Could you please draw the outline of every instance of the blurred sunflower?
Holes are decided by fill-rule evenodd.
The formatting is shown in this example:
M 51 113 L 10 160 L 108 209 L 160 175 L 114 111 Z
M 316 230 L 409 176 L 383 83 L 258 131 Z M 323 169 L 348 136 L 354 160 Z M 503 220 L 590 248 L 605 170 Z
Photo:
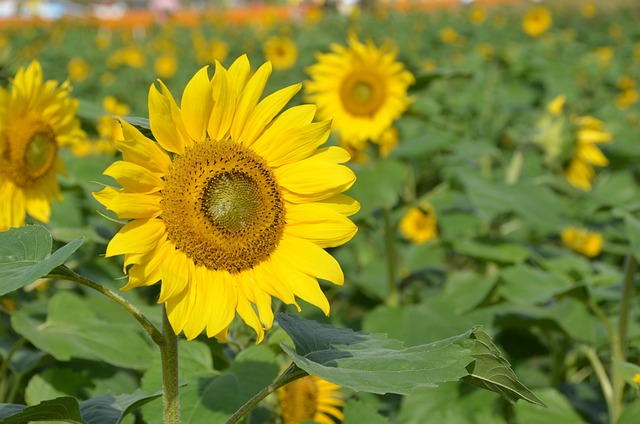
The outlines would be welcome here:
M 75 83 L 79 83 L 83 81 L 88 77 L 91 70 L 90 64 L 83 58 L 76 57 L 70 60 L 67 65 L 67 69 L 68 77 L 70 81 Z
M 283 37 L 271 37 L 264 43 L 263 50 L 265 59 L 271 62 L 274 69 L 279 70 L 286 70 L 292 68 L 296 63 L 298 56 L 298 50 L 294 41 L 289 38 Z
M 309 374 L 284 386 L 278 390 L 279 400 L 283 424 L 300 424 L 308 420 L 322 424 L 335 424 L 336 420 L 340 423 L 344 418 L 343 412 L 339 409 L 345 405 L 345 400 L 339 386 Z
M 225 340 L 228 328 L 236 313 L 256 331 L 258 343 L 273 323 L 272 296 L 297 306 L 296 296 L 329 313 L 329 304 L 318 283 L 318 278 L 342 285 L 344 278 L 339 264 L 324 248 L 341 245 L 353 237 L 358 228 L 346 217 L 359 211 L 359 203 L 341 193 L 353 184 L 355 176 L 349 168 L 340 164 L 349 160 L 348 154 L 339 147 L 319 148 L 329 137 L 330 121 L 314 122 L 315 106 L 303 105 L 279 112 L 301 88 L 300 83 L 280 90 L 259 101 L 271 72 L 269 61 L 252 75 L 247 55 L 236 60 L 228 70 L 217 63 L 212 81 L 203 67 L 187 84 L 178 107 L 167 87 L 160 81 L 160 91 L 153 85 L 149 93 L 150 128 L 158 143 L 147 138 L 123 120 L 124 141 L 115 142 L 125 160 L 116 162 L 104 172 L 122 185 L 121 189 L 107 187 L 93 196 L 121 218 L 132 218 L 108 244 L 106 256 L 124 255 L 129 277 L 125 290 L 162 281 L 158 303 L 165 303 L 168 317 L 176 334 L 182 331 L 192 340 L 206 328 L 207 336 Z
M 470 22 L 474 25 L 481 25 L 486 21 L 487 17 L 487 12 L 485 8 L 480 5 L 471 5 L 468 16 Z
M 437 238 L 438 233 L 437 228 L 437 216 L 435 210 L 431 204 L 427 202 L 422 202 L 419 206 L 409 209 L 399 222 L 399 227 L 400 231 L 405 238 L 416 244 L 421 244 Z
M 540 119 L 537 125 L 538 132 L 533 139 L 534 143 L 540 145 L 545 154 L 545 162 L 553 168 L 560 166 L 568 182 L 575 187 L 587 191 L 591 190 L 593 181 L 596 174 L 593 166 L 607 166 L 609 161 L 596 145 L 611 142 L 613 138 L 611 134 L 603 130 L 604 122 L 590 116 L 567 116 L 564 109 L 567 97 L 560 95 L 547 104 L 547 115 Z
M 360 146 L 368 140 L 375 141 L 409 106 L 413 99 L 407 95 L 407 89 L 415 80 L 412 74 L 404 68 L 404 64 L 396 60 L 397 50 L 387 43 L 378 48 L 370 40 L 365 44 L 361 43 L 353 33 L 349 38 L 349 48 L 336 44 L 331 44 L 332 53 L 317 53 L 317 62 L 306 70 L 312 79 L 305 84 L 305 95 L 308 100 L 317 104 L 320 119 L 333 119 L 333 128 L 345 142 Z
M 580 6 L 580 11 L 582 16 L 586 19 L 592 19 L 596 16 L 598 11 L 597 6 L 594 1 L 589 1 L 582 3 Z
M 174 53 L 166 53 L 157 57 L 154 63 L 154 72 L 161 78 L 169 79 L 173 77 L 176 73 L 178 68 L 178 61 Z
M 63 173 L 65 169 L 64 164 L 57 154 L 60 147 L 71 145 L 83 139 L 85 135 L 76 116 L 78 101 L 70 97 L 71 86 L 66 82 L 61 84 L 53 80 L 43 81 L 42 67 L 35 60 L 27 68 L 19 68 L 8 90 L 0 86 L 0 200 L 0 231 L 23 225 L 27 214 L 42 222 L 49 222 L 52 198 L 61 199 L 60 189 L 56 177 L 57 173 Z
M 553 18 L 550 10 L 542 6 L 534 6 L 527 11 L 524 15 L 521 22 L 523 31 L 528 35 L 532 37 L 537 37 L 548 31 L 552 24 Z
M 595 257 L 599 255 L 602 249 L 603 243 L 603 238 L 601 234 L 596 232 L 592 232 L 587 230 L 574 227 L 568 227 L 562 231 L 561 238 L 564 245 L 576 252 L 589 257 Z

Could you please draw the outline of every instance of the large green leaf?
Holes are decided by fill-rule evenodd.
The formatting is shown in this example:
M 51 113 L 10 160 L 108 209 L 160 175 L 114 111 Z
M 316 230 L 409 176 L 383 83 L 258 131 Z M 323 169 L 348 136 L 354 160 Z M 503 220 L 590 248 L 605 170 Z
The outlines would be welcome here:
M 565 424 L 569 423 L 576 424 L 581 424 L 586 422 L 575 410 L 567 399 L 560 393 L 554 389 L 550 388 L 536 390 L 536 394 L 549 408 L 542 408 L 529 404 L 523 403 L 519 403 L 515 406 L 516 422 L 530 424 Z
M 364 164 L 361 168 L 356 170 L 357 178 L 356 182 L 353 187 L 349 190 L 349 195 L 357 199 L 361 203 L 361 208 L 356 216 L 360 217 L 365 216 L 381 208 L 392 208 L 397 202 L 407 175 L 407 168 L 400 162 L 393 160 L 382 160 L 371 163 Z
M 566 277 L 559 274 L 534 268 L 528 265 L 520 264 L 503 269 L 500 274 L 505 284 L 499 287 L 499 292 L 508 299 L 517 303 L 530 303 L 545 302 L 555 294 L 567 289 L 571 286 L 571 281 Z
M 59 421 L 78 424 L 118 424 L 129 413 L 143 405 L 161 396 L 160 392 L 151 395 L 141 392 L 132 394 L 113 396 L 109 395 L 101 396 L 78 403 L 77 399 L 70 397 L 62 397 L 44 401 L 34 406 L 4 404 L 0 406 L 0 416 L 2 424 L 19 424 L 29 421 Z
M 344 418 L 342 421 L 343 424 L 359 424 L 363 423 L 372 424 L 389 424 L 389 419 L 377 413 L 374 407 L 363 402 L 359 401 L 348 401 L 343 410 L 344 414 Z
M 180 390 L 180 399 L 183 424 L 223 423 L 241 406 L 276 378 L 281 368 L 273 352 L 267 346 L 252 346 L 238 354 L 229 368 L 220 373 L 213 368 L 211 362 L 211 354 L 208 347 L 202 343 L 192 341 L 179 343 L 179 374 L 181 383 L 186 383 Z M 143 380 L 142 387 L 147 390 L 154 390 L 161 387 L 161 372 L 159 356 L 155 356 Z M 143 411 L 146 420 L 153 423 L 162 421 L 162 405 L 152 404 Z
M 0 296 L 9 293 L 35 281 L 49 273 L 52 269 L 64 263 L 78 248 L 83 242 L 84 238 L 77 238 L 51 254 L 52 244 L 52 237 L 44 227 L 36 225 L 30 225 L 17 228 L 12 228 L 4 232 L 0 232 Z
M 117 366 L 136 369 L 146 369 L 152 350 L 150 342 L 136 321 L 129 317 L 124 319 L 119 314 L 126 315 L 123 309 L 113 308 L 113 319 L 101 318 L 94 308 L 94 304 L 103 306 L 102 302 L 87 298 L 81 298 L 71 292 L 61 291 L 54 294 L 49 302 L 46 320 L 42 320 L 40 310 L 25 308 L 17 310 L 12 316 L 11 321 L 14 329 L 41 350 L 49 353 L 61 361 L 68 361 L 72 358 L 80 358 L 107 362 Z
M 514 403 L 519 399 L 524 399 L 533 404 L 544 405 L 535 395 L 520 382 L 515 374 L 512 370 L 508 361 L 503 357 L 498 349 L 487 334 L 481 331 L 475 331 L 469 336 L 476 341 L 473 348 L 472 356 L 476 360 L 468 366 L 469 375 L 463 378 L 464 381 L 482 388 L 499 393 L 509 402 Z
M 294 341 L 296 351 L 283 344 L 283 349 L 292 358 L 296 365 L 307 372 L 344 387 L 355 390 L 382 394 L 387 393 L 407 394 L 412 390 L 422 387 L 435 387 L 440 383 L 463 379 L 486 389 L 498 392 L 511 402 L 519 398 L 535 403 L 542 404 L 531 392 L 519 382 L 486 334 L 478 327 L 463 334 L 432 343 L 406 348 L 401 341 L 389 339 L 382 335 L 355 332 L 349 329 L 339 329 L 287 314 L 280 314 L 277 318 L 278 322 Z

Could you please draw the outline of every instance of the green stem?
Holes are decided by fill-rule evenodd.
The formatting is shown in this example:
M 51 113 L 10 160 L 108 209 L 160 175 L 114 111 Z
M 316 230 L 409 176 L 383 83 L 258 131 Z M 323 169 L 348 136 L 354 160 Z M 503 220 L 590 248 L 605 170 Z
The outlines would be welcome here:
M 614 410 L 614 389 L 605 369 L 596 352 L 592 347 L 582 346 L 582 349 L 590 363 L 595 373 L 601 387 L 609 411 Z M 613 423 L 615 421 L 609 421 Z
M 63 279 L 79 283 L 99 292 L 117 303 L 138 321 L 154 342 L 159 346 L 164 342 L 164 338 L 162 334 L 135 306 L 118 294 L 103 286 L 93 281 L 74 272 L 74 271 L 63 265 L 55 269 L 45 277 L 52 278 Z
M 275 391 L 284 386 L 298 379 L 309 375 L 305 371 L 299 368 L 294 364 L 290 365 L 276 381 L 261 391 L 248 401 L 229 418 L 226 422 L 226 424 L 235 424 L 246 414 L 262 400 Z
M 612 368 L 611 372 L 613 387 L 613 408 L 610 412 L 610 423 L 616 423 L 624 408 L 624 394 L 625 384 L 624 377 L 616 370 L 615 361 L 624 362 L 626 359 L 626 344 L 630 306 L 634 291 L 634 283 L 637 270 L 637 263 L 632 253 L 628 253 L 625 262 L 625 267 L 620 305 L 619 321 L 616 346 L 612 346 Z
M 164 424 L 180 424 L 180 405 L 178 375 L 178 356 L 177 337 L 168 319 L 165 306 L 163 304 L 163 334 L 164 338 L 163 342 L 160 346 L 162 369 L 163 395 L 163 410 Z
M 7 354 L 2 363 L 0 367 L 0 402 L 5 402 L 5 386 L 7 382 L 6 374 L 11 360 L 13 356 L 17 351 L 21 347 L 26 343 L 26 339 L 22 338 L 15 343 Z M 13 383 L 15 386 L 15 381 Z
M 388 306 L 397 307 L 399 303 L 398 283 L 396 278 L 397 272 L 397 262 L 395 248 L 395 231 L 391 223 L 391 219 L 390 212 L 387 208 L 383 208 L 386 253 L 387 261 L 388 281 L 389 291 L 386 303 Z

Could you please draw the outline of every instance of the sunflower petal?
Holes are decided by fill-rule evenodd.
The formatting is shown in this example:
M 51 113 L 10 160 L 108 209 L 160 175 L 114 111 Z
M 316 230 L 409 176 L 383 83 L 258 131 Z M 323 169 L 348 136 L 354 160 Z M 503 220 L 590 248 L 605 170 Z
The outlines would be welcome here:
M 154 250 L 159 242 L 162 236 L 167 232 L 163 222 L 157 219 L 135 219 L 124 225 L 116 235 L 112 238 L 107 247 L 106 257 L 110 257 L 123 254 L 136 253 L 145 253 Z
M 240 143 L 246 142 L 241 137 L 242 132 L 248 117 L 254 110 L 262 94 L 267 81 L 272 69 L 270 63 L 266 61 L 255 73 L 249 80 L 243 90 L 240 97 L 232 124 L 230 133 L 233 140 Z
M 224 332 L 226 335 L 226 330 L 234 318 L 238 300 L 238 290 L 234 287 L 233 278 L 227 271 L 213 271 L 205 269 L 203 272 L 207 273 L 206 277 L 206 286 L 209 288 L 206 296 L 209 311 L 206 329 L 208 337 L 216 336 Z
M 210 138 L 213 140 L 220 140 L 227 137 L 234 115 L 237 98 L 237 94 L 231 85 L 228 72 L 220 63 L 216 61 L 216 68 L 212 81 L 212 94 L 214 102 L 207 130 Z
M 116 140 L 114 143 L 117 149 L 122 151 L 123 161 L 132 162 L 147 168 L 153 172 L 162 175 L 166 175 L 171 165 L 171 161 L 168 155 L 154 142 L 143 135 L 135 127 L 123 120 L 120 120 L 123 130 L 123 134 L 126 140 Z
M 140 194 L 136 193 L 127 193 L 122 190 L 117 190 L 111 187 L 106 187 L 99 192 L 92 193 L 94 198 L 108 209 L 113 211 L 121 218 L 142 219 L 158 217 L 162 212 L 161 201 L 161 195 L 158 193 Z
M 208 76 L 208 67 L 206 66 L 198 71 L 185 87 L 181 102 L 181 109 L 185 127 L 193 140 L 200 141 L 205 140 L 207 128 L 209 124 L 209 119 L 213 105 L 212 86 Z
M 164 186 L 162 179 L 157 175 L 153 173 L 147 168 L 134 163 L 122 161 L 117 161 L 110 165 L 102 174 L 113 177 L 125 190 L 140 193 L 151 193 L 161 190 Z
M 341 267 L 335 258 L 312 242 L 299 238 L 285 235 L 279 243 L 278 248 L 282 254 L 292 259 L 294 266 L 303 272 L 313 277 L 319 278 L 333 282 L 334 284 L 341 285 L 344 283 L 344 276 Z
M 184 148 L 192 145 L 192 141 L 188 134 L 183 121 L 182 114 L 177 105 L 170 91 L 162 81 L 158 80 L 162 93 L 153 84 L 149 91 L 148 103 L 150 126 L 151 130 L 159 144 L 168 151 L 180 154 L 184 154 Z
M 357 233 L 357 227 L 353 222 L 343 215 L 333 210 L 312 203 L 310 204 L 291 205 L 287 207 L 285 234 L 307 240 L 312 242 L 323 248 L 339 246 L 350 240 Z

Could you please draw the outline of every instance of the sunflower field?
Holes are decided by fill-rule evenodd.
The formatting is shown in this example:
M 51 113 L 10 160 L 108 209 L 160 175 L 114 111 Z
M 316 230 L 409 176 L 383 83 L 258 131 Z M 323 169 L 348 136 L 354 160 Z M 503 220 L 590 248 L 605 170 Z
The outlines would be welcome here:
M 0 20 L 0 423 L 55 422 L 99 424 L 208 423 L 291 424 L 558 423 L 633 424 L 640 414 L 640 187 L 640 5 L 631 0 L 534 2 L 485 0 L 343 4 L 333 7 L 302 3 L 287 7 L 263 5 L 242 16 L 217 8 L 138 19 L 65 18 L 58 20 Z

